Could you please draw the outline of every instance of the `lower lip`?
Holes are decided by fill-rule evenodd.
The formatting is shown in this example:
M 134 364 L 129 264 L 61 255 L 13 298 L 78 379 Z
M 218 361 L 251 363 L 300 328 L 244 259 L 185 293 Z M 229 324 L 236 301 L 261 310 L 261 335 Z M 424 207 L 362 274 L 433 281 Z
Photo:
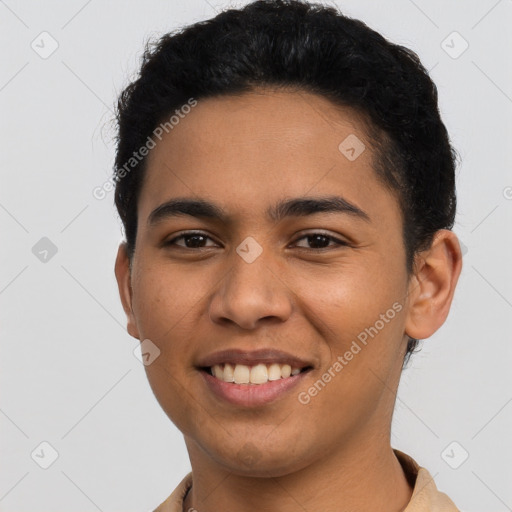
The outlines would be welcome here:
M 301 382 L 311 370 L 307 370 L 296 375 L 262 384 L 238 384 L 225 382 L 213 376 L 206 371 L 202 370 L 200 372 L 209 388 L 215 395 L 235 405 L 247 407 L 253 407 L 263 405 L 271 402 L 289 392 Z

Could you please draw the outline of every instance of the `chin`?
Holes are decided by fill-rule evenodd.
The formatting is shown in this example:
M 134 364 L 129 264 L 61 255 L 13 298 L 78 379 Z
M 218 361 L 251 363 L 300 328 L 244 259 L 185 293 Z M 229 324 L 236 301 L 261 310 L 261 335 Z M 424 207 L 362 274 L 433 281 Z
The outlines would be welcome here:
M 283 446 L 283 450 L 276 450 L 275 443 L 270 452 L 269 448 L 260 447 L 255 443 L 248 441 L 237 449 L 228 448 L 223 454 L 216 450 L 216 462 L 221 464 L 228 470 L 233 473 L 241 476 L 256 477 L 279 477 L 287 475 L 306 467 L 309 463 L 305 455 L 294 451 L 294 456 L 291 460 L 289 446 L 293 446 L 293 443 Z

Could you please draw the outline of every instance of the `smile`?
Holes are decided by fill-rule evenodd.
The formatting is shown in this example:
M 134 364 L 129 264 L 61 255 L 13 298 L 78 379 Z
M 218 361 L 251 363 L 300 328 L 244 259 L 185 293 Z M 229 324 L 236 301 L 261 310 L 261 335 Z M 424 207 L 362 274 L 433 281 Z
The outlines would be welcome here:
M 212 394 L 223 402 L 227 402 L 239 407 L 249 408 L 260 407 L 288 396 L 309 374 L 313 370 L 312 366 L 292 369 L 291 365 L 274 363 L 270 364 L 259 363 L 253 366 L 241 364 L 227 363 L 223 364 L 217 364 L 212 367 L 203 367 L 199 369 L 207 388 Z
M 222 364 L 217 364 L 207 369 L 210 374 L 223 382 L 237 384 L 247 384 L 260 385 L 272 381 L 289 378 L 290 376 L 294 376 L 308 369 L 309 367 L 302 368 L 292 367 L 288 364 L 280 364 L 276 363 L 270 364 L 258 364 L 251 366 L 240 364 L 233 364 L 226 363 Z

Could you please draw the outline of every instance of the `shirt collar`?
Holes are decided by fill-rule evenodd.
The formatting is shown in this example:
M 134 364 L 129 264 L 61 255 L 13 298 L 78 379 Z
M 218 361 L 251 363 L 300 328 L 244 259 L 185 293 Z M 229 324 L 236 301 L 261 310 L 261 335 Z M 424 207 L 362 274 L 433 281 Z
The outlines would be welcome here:
M 413 488 L 413 493 L 407 506 L 403 512 L 460 512 L 451 499 L 444 493 L 438 490 L 434 480 L 427 469 L 420 467 L 413 458 L 397 449 L 392 449 L 399 461 L 410 484 Z

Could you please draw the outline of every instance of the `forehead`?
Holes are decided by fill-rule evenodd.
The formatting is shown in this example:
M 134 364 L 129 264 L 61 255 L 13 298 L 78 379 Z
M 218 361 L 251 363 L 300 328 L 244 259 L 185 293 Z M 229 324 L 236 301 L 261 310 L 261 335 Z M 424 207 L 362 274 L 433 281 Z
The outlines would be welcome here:
M 377 206 L 379 194 L 389 194 L 377 178 L 373 169 L 374 153 L 365 131 L 364 119 L 353 109 L 335 106 L 327 99 L 312 93 L 260 90 L 235 96 L 225 96 L 203 99 L 169 131 L 148 155 L 145 177 L 139 204 L 139 218 L 148 218 L 150 208 L 171 198 L 189 196 L 208 197 L 250 213 L 261 206 L 262 212 L 281 197 L 330 194 L 336 192 L 352 197 L 353 202 L 368 200 L 372 196 Z

